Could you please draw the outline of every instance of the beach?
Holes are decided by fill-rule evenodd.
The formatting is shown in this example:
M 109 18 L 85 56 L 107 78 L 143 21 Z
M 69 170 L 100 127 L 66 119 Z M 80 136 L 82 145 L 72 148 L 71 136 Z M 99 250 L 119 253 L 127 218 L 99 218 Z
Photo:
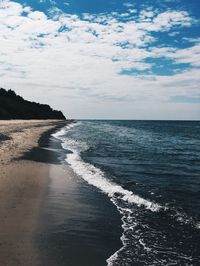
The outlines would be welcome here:
M 1 162 L 0 173 L 0 265 L 16 266 L 14 265 L 47 266 L 55 265 L 82 266 L 94 265 L 102 266 L 107 264 L 106 260 L 117 250 L 121 247 L 120 237 L 121 233 L 121 216 L 107 197 L 75 174 L 65 160 L 67 151 L 61 147 L 61 141 L 53 137 L 52 133 L 56 132 L 69 123 L 65 121 L 22 121 L 0 121 L 0 158 Z
M 75 266 L 168 265 L 199 265 L 199 245 L 200 241 L 199 220 L 199 145 L 199 138 L 200 126 L 199 122 L 140 121 L 77 121 L 73 123 L 69 121 L 48 121 L 1 121 L 0 128 L 0 245 L 0 265 L 17 266 Z
M 34 120 L 29 121 L 19 120 L 14 121 L 0 121 L 0 128 L 1 137 L 0 146 L 0 231 L 0 265 L 38 265 L 38 256 L 34 242 L 35 233 L 37 229 L 41 203 L 45 193 L 48 181 L 49 173 L 49 168 L 48 164 L 33 161 L 22 158 L 25 153 L 38 146 L 38 142 L 42 134 L 57 127 L 67 123 L 62 121 L 47 120 L 45 121 Z

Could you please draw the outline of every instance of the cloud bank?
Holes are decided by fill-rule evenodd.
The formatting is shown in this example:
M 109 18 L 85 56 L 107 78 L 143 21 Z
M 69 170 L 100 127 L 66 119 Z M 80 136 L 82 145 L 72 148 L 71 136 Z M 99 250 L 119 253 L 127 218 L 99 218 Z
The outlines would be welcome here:
M 199 89 L 200 79 L 200 43 L 199 38 L 193 39 L 182 39 L 190 45 L 182 48 L 160 42 L 160 36 L 168 36 L 179 33 L 191 27 L 197 21 L 186 11 L 179 11 L 169 10 L 162 12 L 151 8 L 139 12 L 127 3 L 127 11 L 123 13 L 116 12 L 96 14 L 84 13 L 80 15 L 66 13 L 54 6 L 50 7 L 46 13 L 36 10 L 16 2 L 3 0 L 0 4 L 0 33 L 1 37 L 0 54 L 0 76 L 2 86 L 15 88 L 28 98 L 44 102 L 49 101 L 53 106 L 61 108 L 71 117 L 80 118 L 86 117 L 93 118 L 102 118 L 175 119 L 197 119 L 199 112 L 200 93 Z

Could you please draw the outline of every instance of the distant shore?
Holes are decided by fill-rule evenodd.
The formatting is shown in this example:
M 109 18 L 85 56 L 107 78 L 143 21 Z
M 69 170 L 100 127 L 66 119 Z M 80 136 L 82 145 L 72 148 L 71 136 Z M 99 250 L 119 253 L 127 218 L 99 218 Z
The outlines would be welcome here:
M 65 125 L 68 121 L 56 120 L 5 120 L 0 122 L 0 204 L 0 265 L 6 265 L 11 266 L 19 265 L 34 266 L 39 265 L 38 253 L 35 248 L 34 241 L 34 233 L 37 228 L 38 218 L 42 201 L 48 181 L 49 173 L 49 165 L 36 160 L 29 160 L 28 155 L 30 155 L 31 151 L 37 148 L 42 135 L 53 132 L 56 129 Z

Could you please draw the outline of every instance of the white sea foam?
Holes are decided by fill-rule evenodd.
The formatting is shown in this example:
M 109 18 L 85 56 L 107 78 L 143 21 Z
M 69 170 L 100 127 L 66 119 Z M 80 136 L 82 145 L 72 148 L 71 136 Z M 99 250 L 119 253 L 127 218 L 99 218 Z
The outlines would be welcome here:
M 131 226 L 134 226 L 126 222 L 127 216 L 132 214 L 131 207 L 132 204 L 143 207 L 151 211 L 156 212 L 160 210 L 164 210 L 168 209 L 158 204 L 150 201 L 139 196 L 117 184 L 107 179 L 103 171 L 91 164 L 84 162 L 80 156 L 80 152 L 88 149 L 86 143 L 82 143 L 78 141 L 66 137 L 66 129 L 68 130 L 73 127 L 78 124 L 73 124 L 67 127 L 52 135 L 62 141 L 63 148 L 73 152 L 67 155 L 66 160 L 70 165 L 76 174 L 81 177 L 91 185 L 96 187 L 109 196 L 114 205 L 118 208 L 119 211 L 122 215 L 122 227 L 124 231 L 121 237 L 122 247 L 117 251 L 106 261 L 108 266 L 118 265 L 117 262 L 120 251 L 126 248 L 126 242 L 127 240 L 125 234 L 126 230 L 130 230 Z M 130 208 L 122 208 L 118 206 L 116 198 L 120 198 L 120 200 L 130 204 Z M 146 246 L 141 238 L 139 242 L 145 250 L 150 251 L 150 248 Z M 197 224 L 196 228 L 200 229 L 200 224 Z
M 66 125 L 66 126 L 55 133 L 51 135 L 54 137 L 62 140 L 62 138 L 60 138 L 66 134 L 66 130 L 68 130 L 74 127 L 80 123 L 77 122 L 73 122 Z
M 51 135 L 54 137 L 59 139 L 59 137 L 63 136 L 66 132 L 66 128 L 67 127 L 63 128 L 55 133 Z
M 196 229 L 200 229 L 200 222 L 197 222 L 196 225 Z
M 62 140 L 63 141 L 62 145 L 64 149 L 72 150 L 72 153 L 67 155 L 66 160 L 71 166 L 75 173 L 80 176 L 91 185 L 95 186 L 105 193 L 111 198 L 117 194 L 121 195 L 121 199 L 131 204 L 135 204 L 139 206 L 142 206 L 152 211 L 156 211 L 161 210 L 162 206 L 156 203 L 154 203 L 139 196 L 134 194 L 133 192 L 123 188 L 119 185 L 112 182 L 106 178 L 104 173 L 99 169 L 91 164 L 85 162 L 81 159 L 80 154 L 80 149 L 84 151 L 87 147 L 85 144 L 71 139 L 62 137 L 66 132 L 66 127 L 53 135 L 53 136 Z M 77 125 L 73 123 L 71 127 Z
M 112 182 L 107 179 L 102 171 L 94 166 L 88 163 L 85 163 L 74 149 L 72 154 L 68 154 L 66 160 L 71 166 L 75 172 L 77 174 L 80 176 L 91 185 L 92 185 L 98 188 L 105 193 L 110 197 L 112 197 L 116 194 L 119 194 L 121 197 L 121 199 L 131 204 L 136 204 L 139 206 L 143 206 L 152 211 L 157 211 L 162 208 L 160 205 L 147 200 L 140 197 L 136 195 L 132 192 L 123 188 L 119 185 Z

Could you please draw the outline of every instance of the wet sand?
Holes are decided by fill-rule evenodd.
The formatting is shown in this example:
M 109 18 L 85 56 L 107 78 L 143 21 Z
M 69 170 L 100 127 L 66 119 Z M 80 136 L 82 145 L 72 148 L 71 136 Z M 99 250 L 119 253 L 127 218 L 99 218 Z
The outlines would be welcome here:
M 41 266 L 48 266 L 106 266 L 106 260 L 121 247 L 120 237 L 122 232 L 120 215 L 107 196 L 99 192 L 96 188 L 89 185 L 81 178 L 75 175 L 71 168 L 66 164 L 60 165 L 50 165 L 49 182 L 47 192 L 43 203 L 42 212 L 40 216 L 40 226 L 37 241 L 38 248 L 39 246 Z
M 49 166 L 49 181 L 45 196 L 42 204 L 40 216 L 40 225 L 38 229 L 38 234 L 36 242 L 39 249 L 41 266 L 53 266 L 57 265 L 62 266 L 107 266 L 106 260 L 121 247 L 120 237 L 122 233 L 121 222 L 121 217 L 119 213 L 107 196 L 75 174 L 69 164 L 65 162 L 66 155 L 69 151 L 62 149 L 61 142 L 53 137 L 49 138 L 48 148 L 54 152 L 51 157 L 51 163 Z M 58 163 L 57 158 L 60 158 Z
M 38 142 L 42 134 L 59 126 L 61 126 L 67 122 L 51 120 L 41 121 L 22 121 L 18 120 L 14 121 L 0 121 L 0 131 L 1 135 L 0 146 L 0 264 L 5 266 L 26 265 L 32 266 L 39 265 L 39 261 L 37 248 L 35 246 L 35 236 L 37 228 L 41 204 L 47 187 L 49 175 L 49 165 L 41 162 L 35 162 L 32 160 L 24 160 L 23 155 L 38 146 Z
M 60 141 L 50 136 L 52 132 L 64 126 L 67 122 L 51 121 L 0 121 L 0 219 L 0 265 L 5 266 L 86 266 L 106 266 L 106 259 L 120 248 L 121 225 L 120 216 L 116 209 L 104 194 L 100 193 L 97 189 L 89 185 L 74 173 L 70 167 L 65 161 L 66 151 L 62 149 Z

